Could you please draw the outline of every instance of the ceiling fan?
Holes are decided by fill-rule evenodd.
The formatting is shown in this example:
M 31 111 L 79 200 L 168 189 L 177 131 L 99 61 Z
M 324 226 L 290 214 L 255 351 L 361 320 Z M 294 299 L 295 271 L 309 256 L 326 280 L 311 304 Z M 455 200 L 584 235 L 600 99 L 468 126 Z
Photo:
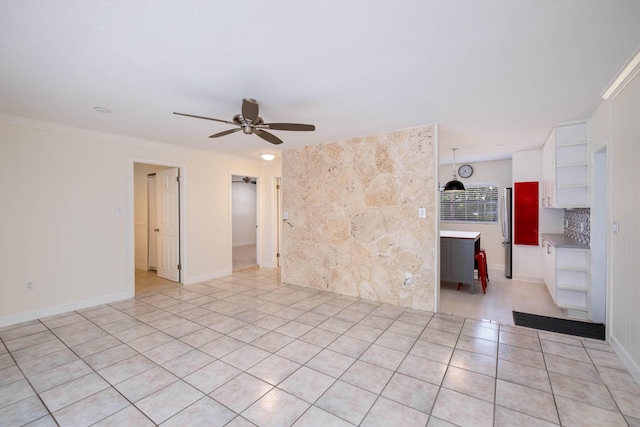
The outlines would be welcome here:
M 284 141 L 271 133 L 268 132 L 264 129 L 273 130 L 302 131 L 314 131 L 316 126 L 307 124 L 281 123 L 264 123 L 263 119 L 259 116 L 259 108 L 256 99 L 244 98 L 243 100 L 241 113 L 234 116 L 232 121 L 223 120 L 214 118 L 175 112 L 173 114 L 196 118 L 216 121 L 238 126 L 238 128 L 228 130 L 211 135 L 209 138 L 215 138 L 241 131 L 245 134 L 254 134 L 273 144 L 280 144 Z

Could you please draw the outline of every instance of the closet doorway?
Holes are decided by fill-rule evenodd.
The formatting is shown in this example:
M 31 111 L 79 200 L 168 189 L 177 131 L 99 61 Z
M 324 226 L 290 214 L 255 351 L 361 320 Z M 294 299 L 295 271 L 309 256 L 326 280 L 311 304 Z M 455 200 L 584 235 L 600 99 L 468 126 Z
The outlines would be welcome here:
M 180 282 L 181 265 L 180 254 L 180 193 L 179 168 L 150 164 L 134 163 L 134 208 L 135 250 L 135 292 L 138 293 L 173 285 Z
M 257 194 L 258 180 L 256 177 L 232 175 L 232 265 L 232 271 L 237 271 L 254 268 L 258 267 L 257 246 L 257 234 L 258 230 L 257 217 Z

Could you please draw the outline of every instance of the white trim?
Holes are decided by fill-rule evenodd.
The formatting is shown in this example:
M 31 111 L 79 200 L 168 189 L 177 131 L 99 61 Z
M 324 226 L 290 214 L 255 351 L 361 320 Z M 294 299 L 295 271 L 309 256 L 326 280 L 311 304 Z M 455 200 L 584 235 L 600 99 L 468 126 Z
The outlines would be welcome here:
M 519 281 L 535 283 L 544 283 L 543 279 L 539 277 L 527 276 L 518 276 L 514 275 L 512 278 L 512 281 Z
M 624 348 L 613 335 L 610 335 L 610 344 L 613 349 L 621 360 L 624 365 L 626 366 L 630 373 L 636 381 L 636 382 L 640 383 L 640 366 L 638 366 L 630 355 L 626 351 Z
M 635 55 L 602 94 L 601 97 L 606 100 L 613 100 L 640 71 L 640 50 Z
M 196 284 L 205 281 L 219 278 L 228 276 L 232 274 L 232 272 L 229 268 L 221 271 L 202 275 L 185 278 L 181 282 L 186 286 Z
M 255 245 L 257 244 L 256 240 L 254 240 L 252 241 L 236 242 L 231 245 L 234 247 L 244 246 L 251 245 Z
M 60 305 L 29 311 L 7 316 L 0 317 L 0 327 L 2 327 L 51 316 L 77 310 L 101 305 L 123 300 L 130 298 L 129 292 L 119 292 L 114 294 Z

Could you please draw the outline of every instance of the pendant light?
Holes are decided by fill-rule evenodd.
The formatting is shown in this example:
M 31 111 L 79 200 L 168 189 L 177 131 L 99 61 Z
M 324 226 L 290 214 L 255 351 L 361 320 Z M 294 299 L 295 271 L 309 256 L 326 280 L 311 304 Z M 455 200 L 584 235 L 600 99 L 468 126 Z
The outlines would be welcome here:
M 450 192 L 459 191 L 465 191 L 465 187 L 464 187 L 463 183 L 458 180 L 457 179 L 456 171 L 455 152 L 458 148 L 452 148 L 453 154 L 453 180 L 447 182 L 444 188 L 444 191 L 452 191 Z

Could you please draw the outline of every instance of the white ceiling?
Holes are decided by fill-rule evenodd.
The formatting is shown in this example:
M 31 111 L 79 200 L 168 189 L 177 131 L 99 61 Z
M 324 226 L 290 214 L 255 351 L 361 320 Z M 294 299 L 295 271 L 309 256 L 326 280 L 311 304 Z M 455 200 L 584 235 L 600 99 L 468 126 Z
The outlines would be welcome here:
M 458 147 L 457 162 L 511 158 L 511 152 L 539 148 L 555 123 L 589 117 L 601 100 L 599 96 L 640 46 L 640 1 L 636 0 L 286 0 L 256 1 L 188 0 L 3 0 L 0 5 L 0 114 L 19 117 L 254 158 L 261 152 L 277 152 L 294 147 L 439 122 L 439 139 L 442 162 L 450 162 L 452 147 Z M 316 132 L 274 132 L 286 142 L 276 147 L 253 135 L 234 134 L 214 140 L 207 136 L 231 128 L 227 124 L 172 115 L 174 111 L 231 120 L 245 96 L 257 99 L 265 122 L 315 123 Z M 93 112 L 95 105 L 112 109 L 110 114 Z

